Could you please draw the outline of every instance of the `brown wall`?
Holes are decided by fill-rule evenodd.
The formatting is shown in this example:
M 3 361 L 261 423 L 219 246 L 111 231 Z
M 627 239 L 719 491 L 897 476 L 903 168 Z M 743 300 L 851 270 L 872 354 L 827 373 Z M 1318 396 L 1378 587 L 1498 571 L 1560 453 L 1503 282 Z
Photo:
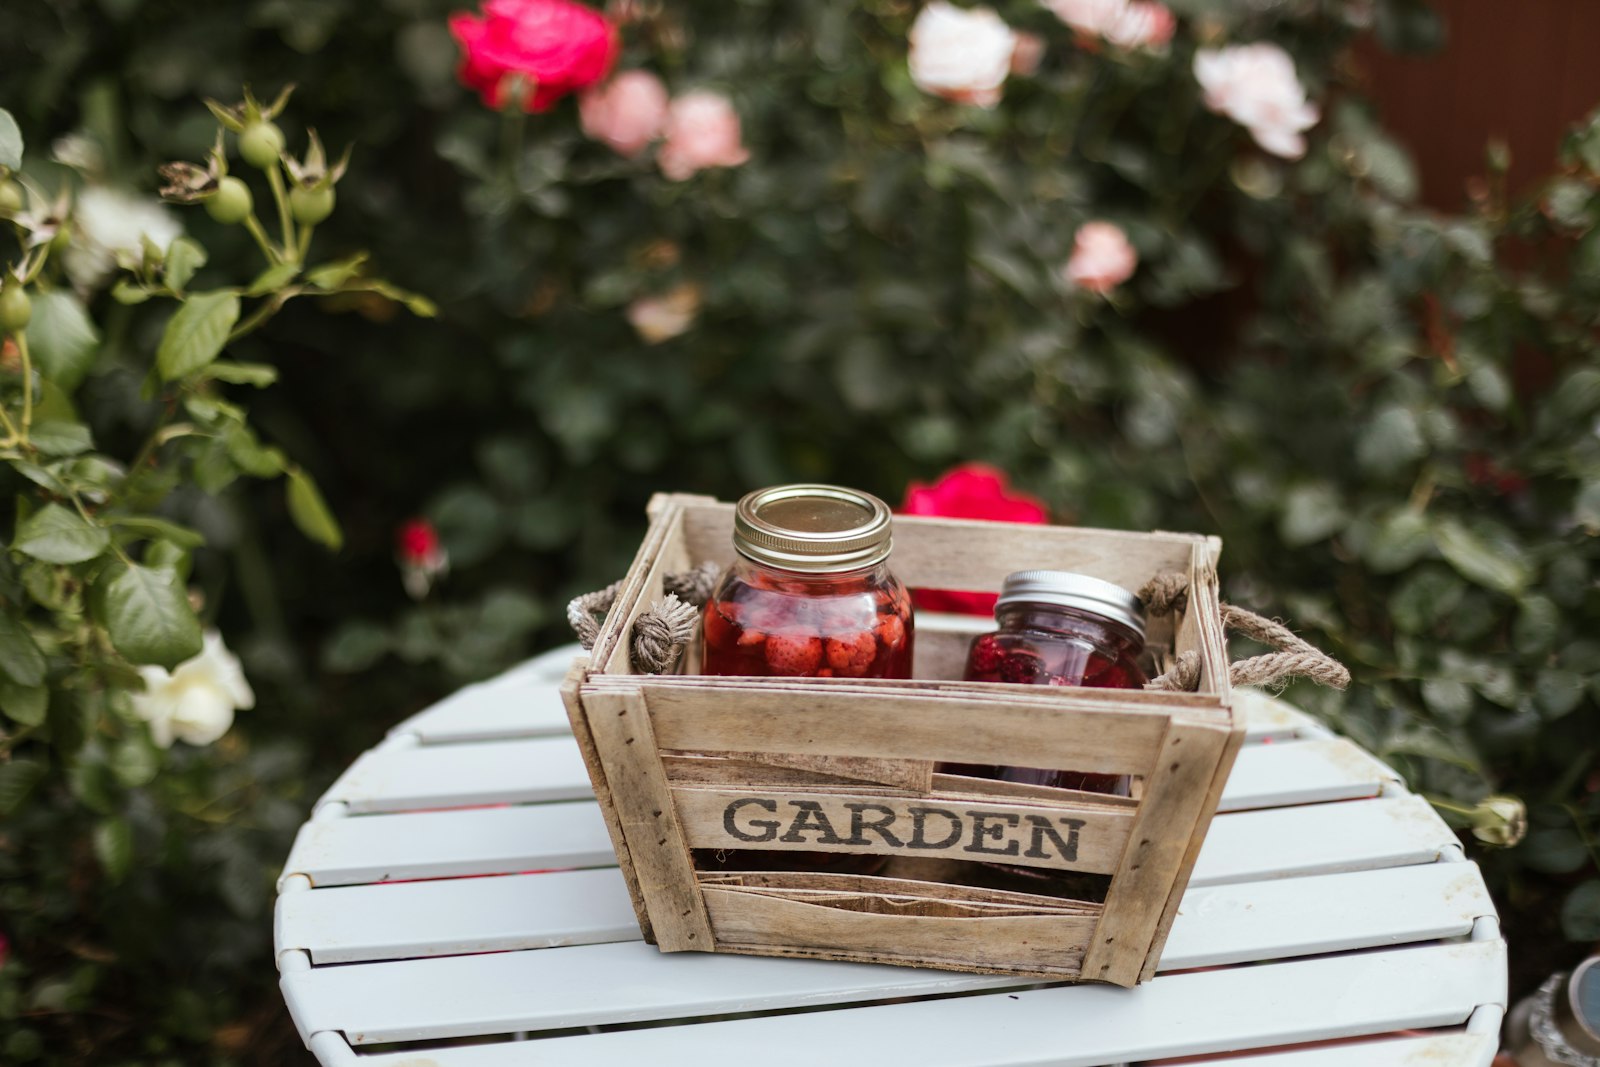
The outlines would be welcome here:
M 1367 42 L 1357 54 L 1385 123 L 1411 149 L 1420 169 L 1424 201 L 1441 210 L 1458 210 L 1465 205 L 1464 181 L 1484 172 L 1485 147 L 1490 137 L 1503 139 L 1512 147 L 1512 188 L 1520 189 L 1554 170 L 1556 152 L 1563 133 L 1600 104 L 1600 0 L 1430 0 L 1446 21 L 1447 36 L 1444 50 L 1427 57 L 1393 56 Z

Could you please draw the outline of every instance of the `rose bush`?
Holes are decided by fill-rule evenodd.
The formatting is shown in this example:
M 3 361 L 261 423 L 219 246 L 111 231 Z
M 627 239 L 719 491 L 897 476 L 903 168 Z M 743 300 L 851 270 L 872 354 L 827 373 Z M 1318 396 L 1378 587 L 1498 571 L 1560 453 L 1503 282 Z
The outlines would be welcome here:
M 1354 669 L 1347 695 L 1291 692 L 1461 814 L 1451 815 L 1496 888 L 1520 993 L 1600 932 L 1600 881 L 1589 847 L 1600 824 L 1594 641 L 1600 492 L 1594 441 L 1598 130 L 1576 129 L 1530 201 L 1511 199 L 1499 162 L 1454 210 L 1420 207 L 1408 156 L 1378 122 L 1349 43 L 1374 29 L 1393 45 L 1438 38 L 1426 9 L 1410 0 L 1245 5 L 1176 1 L 1165 47 L 1125 47 L 1030 0 L 990 4 L 1012 33 L 1044 43 L 1032 74 L 1008 74 L 991 109 L 920 90 L 908 63 L 920 3 L 843 0 L 703 6 L 612 2 L 620 71 L 653 71 L 672 96 L 717 92 L 739 122 L 717 124 L 741 161 L 666 177 L 657 142 L 629 158 L 587 132 L 575 101 L 532 115 L 498 113 L 461 82 L 448 0 L 379 5 L 246 0 L 244 6 L 0 5 L 0 95 L 38 146 L 79 128 L 126 176 L 192 151 L 203 114 L 189 101 L 223 79 L 300 83 L 295 108 L 333 144 L 360 141 L 318 242 L 373 251 L 408 286 L 442 297 L 442 319 L 379 331 L 392 306 L 366 294 L 288 303 L 246 347 L 270 346 L 282 380 L 252 398 L 251 417 L 318 474 L 345 525 L 338 558 L 296 538 L 280 486 L 242 480 L 226 509 L 195 503 L 213 547 L 195 558 L 216 622 L 244 663 L 258 706 L 207 749 L 176 745 L 128 818 L 135 840 L 168 842 L 159 865 L 105 884 L 91 848 L 0 850 L 0 931 L 14 946 L 0 979 L 0 1060 L 49 1032 L 29 1005 L 69 1003 L 80 1062 L 152 1059 L 285 1062 L 300 1053 L 272 983 L 267 880 L 316 790 L 407 712 L 566 636 L 560 605 L 619 576 L 637 545 L 649 493 L 668 487 L 724 496 L 784 480 L 841 480 L 898 500 L 905 486 L 975 457 L 1004 470 L 1059 521 L 1220 533 L 1228 599 L 1291 620 Z M 1249 122 L 1208 108 L 1195 55 L 1266 41 L 1292 57 L 1257 125 L 1297 159 L 1261 147 Z M 86 379 L 82 406 L 117 440 L 143 402 L 114 355 L 156 326 L 97 297 L 89 309 L 111 339 Z M 1137 267 L 1102 300 L 1064 280 L 1079 231 L 1094 220 L 1117 225 L 1137 253 Z M 451 576 L 414 602 L 397 579 L 396 526 L 419 513 L 436 528 Z M 180 217 L 228 279 L 253 276 L 249 233 L 190 210 Z M 628 312 L 686 285 L 699 293 L 686 328 L 652 345 Z M 85 841 L 88 822 L 27 804 L 7 820 L 7 839 Z M 1501 793 L 1526 802 L 1528 835 L 1517 847 L 1489 854 L 1473 831 L 1512 838 L 1487 822 Z M 79 788 L 91 797 L 126 757 L 102 739 Z M 63 950 L 87 931 L 125 963 L 97 964 Z M 184 900 L 182 924 L 127 902 Z M 257 212 L 276 214 L 267 188 L 256 186 Z M 141 1019 L 118 1032 L 109 1012 Z

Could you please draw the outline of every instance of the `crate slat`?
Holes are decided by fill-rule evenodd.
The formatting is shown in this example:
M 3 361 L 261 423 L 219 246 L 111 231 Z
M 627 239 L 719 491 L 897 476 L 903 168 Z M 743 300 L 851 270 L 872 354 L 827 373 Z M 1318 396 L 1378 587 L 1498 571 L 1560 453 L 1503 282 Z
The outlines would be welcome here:
M 1505 955 L 1502 942 L 1426 945 L 1256 966 L 1165 975 L 1132 991 L 1105 986 L 1059 987 L 735 1020 L 448 1050 L 463 1067 L 516 1063 L 614 1065 L 702 1064 L 708 1049 L 729 1060 L 812 1067 L 818 1062 L 859 1063 L 863 1049 L 882 1051 L 896 1062 L 942 1067 L 1089 1067 L 1126 1060 L 1261 1047 L 1462 1024 L 1477 1006 L 1503 1000 Z M 698 981 L 637 983 L 631 980 L 648 947 L 628 944 L 584 948 L 602 972 L 582 985 L 626 988 L 626 1004 L 614 995 L 577 1001 L 550 962 L 568 949 L 317 969 L 284 975 L 283 990 L 304 1030 L 342 1030 L 353 1045 L 505 1033 L 592 1020 L 666 1018 L 766 1010 L 776 996 L 798 1004 L 842 1003 L 807 981 L 807 975 L 870 983 L 882 969 L 862 965 L 818 963 L 805 966 L 755 957 L 670 956 L 662 959 Z M 977 989 L 1012 979 L 896 969 L 903 995 Z M 417 1053 L 397 1052 L 362 1059 L 375 1067 L 397 1066 Z

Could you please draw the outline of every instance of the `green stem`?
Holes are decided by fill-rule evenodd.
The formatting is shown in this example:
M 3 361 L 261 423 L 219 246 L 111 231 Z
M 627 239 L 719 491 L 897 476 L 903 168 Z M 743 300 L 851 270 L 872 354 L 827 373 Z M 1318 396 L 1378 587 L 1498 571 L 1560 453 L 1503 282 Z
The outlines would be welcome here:
M 273 247 L 257 217 L 253 212 L 244 219 L 244 226 L 255 240 L 258 246 L 271 265 L 276 265 L 282 262 L 283 258 L 279 251 Z
M 1572 819 L 1575 829 L 1597 870 L 1600 870 L 1600 849 L 1587 831 L 1587 826 L 1580 809 L 1575 804 L 1567 803 L 1562 806 Z
M 26 330 L 18 330 L 13 335 L 19 351 L 22 366 L 23 408 L 20 440 L 25 444 L 31 427 L 33 400 L 33 387 L 30 352 L 27 340 Z
M 230 332 L 226 343 L 230 344 L 258 328 L 278 312 L 289 299 L 301 293 L 301 288 L 297 287 L 280 291 L 264 301 Z
M 313 232 L 315 228 L 313 224 L 306 224 L 300 231 L 297 250 L 299 263 L 306 264 Z
M 1424 799 L 1434 807 L 1441 810 L 1468 817 L 1472 816 L 1476 812 L 1476 807 L 1466 807 L 1441 797 L 1430 794 L 1424 794 Z
M 286 191 L 278 165 L 272 165 L 266 172 L 278 213 L 282 235 L 282 247 L 286 250 L 295 248 L 298 244 L 293 216 L 289 209 Z

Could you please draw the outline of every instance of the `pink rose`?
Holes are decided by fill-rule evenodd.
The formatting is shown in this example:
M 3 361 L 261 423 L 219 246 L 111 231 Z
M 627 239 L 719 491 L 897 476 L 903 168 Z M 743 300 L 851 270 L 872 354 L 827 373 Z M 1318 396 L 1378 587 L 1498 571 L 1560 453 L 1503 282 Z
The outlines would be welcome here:
M 626 309 L 626 317 L 644 342 L 651 345 L 658 344 L 682 334 L 693 325 L 701 305 L 701 292 L 697 285 L 684 283 L 660 295 L 637 298 Z
M 688 93 L 672 101 L 668 109 L 664 131 L 664 143 L 657 156 L 662 173 L 672 181 L 684 181 L 703 168 L 739 166 L 750 158 L 742 143 L 739 116 L 727 99 L 719 94 L 703 90 Z
M 1318 107 L 1308 100 L 1289 53 L 1274 43 L 1262 43 L 1196 51 L 1193 73 L 1202 88 L 1206 107 L 1246 127 L 1262 149 L 1286 159 L 1298 159 L 1305 153 L 1304 131 L 1314 126 L 1320 117 Z
M 605 143 L 620 155 L 631 158 L 637 155 L 659 135 L 667 114 L 668 94 L 659 78 L 645 70 L 630 70 L 619 74 L 606 84 L 587 90 L 579 96 L 580 121 L 584 132 L 591 138 Z
M 1175 32 L 1176 18 L 1165 5 L 1154 0 L 1045 0 L 1046 4 L 1058 17 L 1085 37 L 1102 39 L 1121 49 L 1159 51 L 1164 50 Z
M 1164 4 L 1150 0 L 1135 0 L 1126 6 L 1117 19 L 1105 28 L 1103 35 L 1107 41 L 1125 50 L 1165 51 L 1176 29 L 1176 18 Z
M 1065 275 L 1073 286 L 1103 295 L 1128 279 L 1135 271 L 1138 260 L 1137 253 L 1121 228 L 1109 222 L 1094 221 L 1083 224 L 1076 233 L 1073 250 L 1065 269 Z
M 913 83 L 924 92 L 958 102 L 991 107 L 999 102 L 1003 83 L 1011 67 L 1017 37 L 992 9 L 984 7 L 964 9 L 940 0 L 932 0 L 920 11 L 909 32 L 909 70 Z
M 447 25 L 464 52 L 459 77 L 463 84 L 479 93 L 486 106 L 500 108 L 513 76 L 521 75 L 532 94 L 525 106 L 530 112 L 548 111 L 562 96 L 600 81 L 609 70 L 619 49 L 615 28 L 598 12 L 567 0 L 485 0 L 481 18 L 464 12 L 451 15 Z
M 1046 40 L 1039 35 L 1026 32 L 1018 32 L 1015 36 L 1015 46 L 1011 57 L 1009 70 L 1011 74 L 1019 76 L 1030 76 L 1038 70 L 1046 50 Z

